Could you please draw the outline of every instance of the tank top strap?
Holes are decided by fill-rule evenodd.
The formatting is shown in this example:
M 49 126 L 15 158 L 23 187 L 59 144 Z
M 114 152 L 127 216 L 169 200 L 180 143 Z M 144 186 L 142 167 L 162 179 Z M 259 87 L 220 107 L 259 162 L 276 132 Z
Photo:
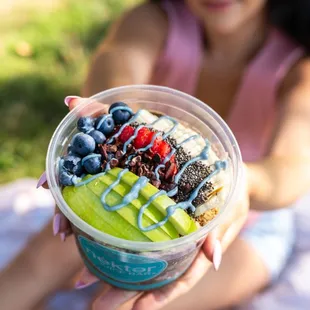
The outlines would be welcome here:
M 272 95 L 275 99 L 278 88 L 282 81 L 294 64 L 304 54 L 304 50 L 281 32 L 274 28 L 270 32 L 270 34 L 264 47 L 258 55 L 252 62 L 249 67 L 247 73 L 247 79 L 250 80 L 253 85 L 257 85 L 261 84 L 264 88 L 269 90 L 271 97 Z
M 242 150 L 244 159 L 248 161 L 256 160 L 264 156 L 268 149 L 275 120 L 277 113 L 277 92 L 280 85 L 284 78 L 295 63 L 301 58 L 304 53 L 303 49 L 290 40 L 290 39 L 274 28 L 270 34 L 264 47 L 250 64 L 244 74 L 242 82 L 238 92 L 236 96 L 228 122 L 236 137 Z M 256 142 L 256 146 L 253 150 L 253 138 Z M 247 134 L 251 131 L 251 135 Z
M 183 1 L 166 0 L 159 3 L 167 15 L 168 21 L 168 33 L 165 45 L 156 65 L 151 82 L 153 84 L 167 86 L 177 89 L 190 94 L 193 94 L 195 90 L 199 73 L 202 54 L 202 37 L 200 24 L 196 18 L 188 9 Z

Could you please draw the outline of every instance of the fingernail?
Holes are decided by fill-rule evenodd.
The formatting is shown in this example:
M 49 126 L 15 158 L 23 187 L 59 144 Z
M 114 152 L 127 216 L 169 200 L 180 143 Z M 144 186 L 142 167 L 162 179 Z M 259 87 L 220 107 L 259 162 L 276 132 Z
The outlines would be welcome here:
M 213 265 L 215 270 L 218 271 L 219 268 L 222 260 L 222 247 L 220 241 L 217 239 L 215 242 L 214 246 L 213 259 Z
M 59 232 L 60 228 L 60 224 L 61 218 L 59 213 L 58 213 L 54 215 L 53 222 L 53 233 L 55 237 Z
M 46 181 L 47 183 L 46 175 L 46 174 L 47 173 L 43 172 L 38 181 L 36 188 L 38 188 L 42 186 Z
M 79 290 L 80 289 L 84 289 L 84 288 L 88 287 L 94 283 L 85 283 L 81 281 L 77 281 L 75 285 L 75 289 Z
M 84 267 L 81 273 L 78 281 L 76 282 L 75 287 L 77 289 L 82 289 L 87 287 L 99 281 L 100 280 L 93 275 Z
M 64 233 L 60 233 L 60 238 L 63 243 L 66 239 L 66 234 Z
M 74 99 L 80 98 L 82 97 L 76 96 L 66 96 L 64 100 L 65 105 L 68 106 L 69 106 L 70 102 Z

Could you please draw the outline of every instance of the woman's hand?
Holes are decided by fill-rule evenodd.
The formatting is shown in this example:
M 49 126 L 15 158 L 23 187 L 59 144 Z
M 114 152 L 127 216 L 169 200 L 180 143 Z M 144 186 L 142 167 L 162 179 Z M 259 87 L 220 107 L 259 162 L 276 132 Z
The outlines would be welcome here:
M 231 209 L 215 232 L 210 233 L 207 237 L 199 253 L 190 268 L 184 275 L 174 282 L 159 289 L 144 293 L 122 290 L 105 284 L 101 295 L 94 301 L 93 308 L 95 310 L 103 309 L 107 310 L 116 308 L 124 303 L 131 309 L 141 310 L 146 309 L 154 310 L 162 307 L 174 299 L 190 290 L 200 280 L 210 267 L 212 262 L 215 269 L 219 268 L 222 257 L 222 248 L 225 250 L 238 235 L 246 220 L 249 207 L 249 199 L 245 177 L 240 193 L 239 199 L 235 206 Z M 69 221 L 63 215 L 56 207 L 53 227 L 54 235 L 60 234 L 61 239 L 64 240 L 72 232 Z M 76 285 L 76 289 L 81 289 L 99 281 L 96 277 L 90 274 L 88 270 L 84 268 Z M 66 97 L 65 102 L 68 106 L 70 110 L 82 103 L 85 99 L 77 97 Z M 95 107 L 95 111 L 106 112 L 107 108 L 100 103 L 95 103 L 92 107 Z

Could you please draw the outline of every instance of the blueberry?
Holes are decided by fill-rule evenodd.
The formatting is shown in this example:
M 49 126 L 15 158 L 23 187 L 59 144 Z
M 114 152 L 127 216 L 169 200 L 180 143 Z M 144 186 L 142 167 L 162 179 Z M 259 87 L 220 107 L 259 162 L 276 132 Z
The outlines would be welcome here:
M 73 150 L 73 148 L 71 144 L 70 144 L 67 149 L 68 156 L 69 155 L 76 155 Z
M 86 133 L 91 130 L 93 129 L 94 125 L 94 119 L 88 116 L 86 117 L 80 117 L 77 123 L 77 129 L 82 132 Z
M 117 125 L 121 125 L 128 121 L 130 118 L 132 114 L 131 112 L 126 110 L 127 109 L 121 109 L 114 111 L 112 114 L 114 120 Z M 120 107 L 124 107 L 128 108 L 127 104 L 126 104 L 122 102 L 116 102 L 112 104 L 109 109 L 109 114 L 113 108 Z
M 68 155 L 63 158 L 63 167 L 69 172 L 77 176 L 81 176 L 83 173 L 83 168 L 81 160 L 81 158 L 75 155 Z
M 110 105 L 112 106 L 109 107 L 109 111 L 107 112 L 111 113 L 111 110 L 116 107 L 127 107 L 129 106 L 125 103 L 120 101 L 118 102 L 116 102 Z
M 91 153 L 95 150 L 96 144 L 94 139 L 90 136 L 86 134 L 82 133 L 79 133 L 73 136 L 71 143 L 72 149 L 72 151 L 75 153 L 83 157 Z
M 93 138 L 97 144 L 103 144 L 106 139 L 105 135 L 100 131 L 96 130 L 92 130 L 92 131 L 88 133 L 92 138 L 93 136 Z
M 59 181 L 61 185 L 65 186 L 69 186 L 73 185 L 73 183 L 72 178 L 73 180 L 73 175 L 71 174 L 67 171 L 63 169 L 63 170 L 60 171 L 59 177 Z
M 113 131 L 115 126 L 113 118 L 109 115 L 102 115 L 96 119 L 95 125 L 96 129 L 103 133 L 106 136 L 110 135 Z
M 101 167 L 101 155 L 95 154 L 91 154 L 88 156 L 90 156 L 89 158 L 85 158 L 83 164 L 84 167 L 87 172 L 91 174 L 96 174 L 100 172 L 101 172 L 102 168 Z M 94 155 L 94 157 L 91 157 L 91 155 Z

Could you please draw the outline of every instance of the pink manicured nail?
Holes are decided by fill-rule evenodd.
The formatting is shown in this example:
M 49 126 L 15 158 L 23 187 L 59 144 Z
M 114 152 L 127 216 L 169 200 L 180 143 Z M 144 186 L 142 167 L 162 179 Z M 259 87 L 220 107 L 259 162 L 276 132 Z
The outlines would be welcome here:
M 76 96 L 66 96 L 64 100 L 65 105 L 68 106 L 69 106 L 70 102 L 74 99 L 77 99 L 82 97 Z
M 99 281 L 99 279 L 95 277 L 95 276 L 90 273 L 86 267 L 83 268 L 78 281 L 76 283 L 75 288 L 77 289 L 81 289 L 85 287 L 89 286 Z
M 47 183 L 46 175 L 46 174 L 47 173 L 43 172 L 38 181 L 36 188 L 38 188 L 42 186 L 46 181 Z
M 57 213 L 57 215 L 56 213 L 53 219 L 53 233 L 55 237 L 59 232 L 60 228 L 60 223 L 61 219 L 60 214 Z
M 215 270 L 218 271 L 219 268 L 222 260 L 222 248 L 221 244 L 219 240 L 216 240 L 214 245 L 213 260 L 213 265 Z
M 89 270 L 85 268 L 87 267 L 84 267 L 81 273 L 79 280 L 76 282 L 75 287 L 77 289 L 82 289 L 91 285 L 99 281 L 99 279 L 97 278 L 88 271 Z
M 85 283 L 81 281 L 77 281 L 75 285 L 75 289 L 79 290 L 80 289 L 84 289 L 84 288 L 88 287 L 94 283 Z
M 66 239 L 66 234 L 64 233 L 60 233 L 60 238 L 63 243 Z

